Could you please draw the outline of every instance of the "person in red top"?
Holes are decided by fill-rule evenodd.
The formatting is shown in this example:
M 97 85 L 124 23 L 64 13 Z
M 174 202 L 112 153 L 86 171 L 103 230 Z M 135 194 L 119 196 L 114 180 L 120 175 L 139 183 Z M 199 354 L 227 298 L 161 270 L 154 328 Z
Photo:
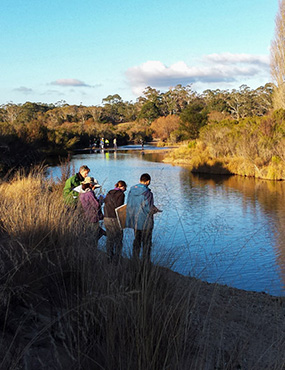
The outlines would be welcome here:
M 120 206 L 124 204 L 125 197 L 124 193 L 127 187 L 125 181 L 121 180 L 116 183 L 116 184 L 114 189 L 110 190 L 107 194 L 105 198 L 104 205 L 104 223 L 106 230 L 107 238 L 106 247 L 108 258 L 110 262 L 114 262 L 114 264 L 118 264 L 121 255 L 123 243 L 123 231 L 120 226 L 116 216 L 115 209 Z

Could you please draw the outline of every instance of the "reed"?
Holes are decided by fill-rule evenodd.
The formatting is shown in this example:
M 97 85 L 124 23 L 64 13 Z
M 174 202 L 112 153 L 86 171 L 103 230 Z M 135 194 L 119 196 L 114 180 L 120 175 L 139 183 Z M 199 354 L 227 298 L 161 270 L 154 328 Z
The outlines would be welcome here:
M 0 368 L 4 370 L 23 369 L 40 369 L 44 366 L 48 369 L 104 369 L 108 370 L 123 369 L 179 369 L 227 369 L 240 368 L 246 344 L 251 340 L 244 333 L 236 339 L 234 346 L 225 348 L 223 335 L 229 331 L 222 318 L 223 314 L 231 311 L 231 302 L 235 301 L 233 292 L 226 304 L 226 310 L 219 309 L 220 289 L 216 284 L 211 290 L 208 284 L 192 279 L 185 278 L 157 265 L 140 263 L 131 259 L 123 259 L 118 266 L 109 264 L 104 251 L 95 248 L 90 226 L 86 225 L 79 210 L 66 209 L 62 201 L 62 185 L 45 178 L 43 170 L 36 169 L 27 175 L 19 173 L 7 182 L 0 184 L 1 237 L 0 242 L 0 313 L 1 334 L 0 345 Z M 284 364 L 283 350 L 278 358 L 266 359 L 258 352 L 246 361 L 250 367 L 255 361 L 261 370 L 263 364 L 275 366 L 267 368 L 281 369 Z M 218 311 L 220 316 L 219 327 L 213 326 L 213 316 Z M 260 345 L 262 352 L 273 353 L 267 344 Z M 282 345 L 282 326 L 279 333 L 273 333 Z M 221 344 L 217 348 L 212 341 L 215 334 Z
M 24 364 L 28 369 L 36 367 L 42 361 L 54 362 L 58 368 L 70 366 L 87 369 L 141 369 L 167 367 L 177 368 L 180 359 L 188 357 L 184 347 L 185 335 L 183 321 L 189 308 L 182 303 L 185 299 L 185 293 L 178 292 L 175 286 L 159 268 L 124 260 L 120 266 L 115 267 L 107 263 L 105 253 L 95 248 L 89 226 L 85 224 L 79 212 L 66 209 L 61 198 L 61 187 L 44 178 L 43 172 L 34 170 L 27 177 L 19 173 L 9 181 L 1 185 L 1 213 L 2 217 L 1 236 L 1 299 L 2 347 L 0 369 L 16 369 Z M 36 353 L 36 348 L 42 345 L 46 348 L 45 354 Z M 8 336 L 9 332 L 13 333 L 9 341 Z
M 284 162 L 280 157 L 272 156 L 271 160 L 266 161 L 260 157 L 250 158 L 250 156 L 214 156 L 211 149 L 199 140 L 196 145 L 191 144 L 191 141 L 188 145 L 184 144 L 166 155 L 164 159 L 164 162 L 188 166 L 192 172 L 215 174 L 232 174 L 269 180 L 285 180 L 285 169 Z

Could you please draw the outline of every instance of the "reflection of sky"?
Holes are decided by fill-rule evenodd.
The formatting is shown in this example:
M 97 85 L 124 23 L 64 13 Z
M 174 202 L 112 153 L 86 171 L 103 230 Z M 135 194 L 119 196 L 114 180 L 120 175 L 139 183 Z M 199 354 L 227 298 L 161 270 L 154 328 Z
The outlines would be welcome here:
M 95 154 L 78 155 L 72 159 L 76 170 L 83 164 L 87 164 L 91 170 L 90 175 L 95 177 L 101 185 L 104 193 L 111 189 L 118 180 L 126 180 L 128 188 L 138 182 L 141 174 L 145 172 L 149 172 L 152 178 L 150 187 L 154 194 L 155 204 L 164 211 L 155 216 L 155 227 L 153 237 L 153 258 L 166 262 L 172 261 L 174 269 L 182 273 L 198 277 L 211 282 L 217 282 L 249 290 L 265 291 L 274 294 L 285 295 L 279 275 L 280 271 L 276 263 L 278 250 L 274 249 L 277 235 L 273 233 L 276 221 L 276 209 L 269 208 L 270 200 L 265 199 L 271 195 L 262 193 L 268 208 L 265 213 L 264 204 L 259 203 L 256 194 L 256 184 L 246 187 L 248 179 L 234 180 L 223 177 L 208 178 L 204 176 L 194 176 L 185 168 L 159 162 L 151 162 L 151 155 L 119 153 L 99 153 Z M 131 248 L 131 230 L 126 230 L 125 240 L 127 248 Z M 61 175 L 59 169 L 53 168 L 53 178 Z

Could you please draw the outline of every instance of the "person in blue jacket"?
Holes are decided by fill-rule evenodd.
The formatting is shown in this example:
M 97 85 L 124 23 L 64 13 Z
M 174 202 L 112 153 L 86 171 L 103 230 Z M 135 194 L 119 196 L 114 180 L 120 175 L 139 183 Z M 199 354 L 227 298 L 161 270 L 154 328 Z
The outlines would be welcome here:
M 154 204 L 153 194 L 150 189 L 149 186 L 151 179 L 150 175 L 147 172 L 141 175 L 139 184 L 132 186 L 129 192 L 127 200 L 126 219 L 126 227 L 134 229 L 135 237 L 133 244 L 133 258 L 138 259 L 142 247 L 142 255 L 143 261 L 150 262 L 150 257 L 152 242 L 152 233 L 154 224 L 153 215 L 158 212 L 161 212 Z

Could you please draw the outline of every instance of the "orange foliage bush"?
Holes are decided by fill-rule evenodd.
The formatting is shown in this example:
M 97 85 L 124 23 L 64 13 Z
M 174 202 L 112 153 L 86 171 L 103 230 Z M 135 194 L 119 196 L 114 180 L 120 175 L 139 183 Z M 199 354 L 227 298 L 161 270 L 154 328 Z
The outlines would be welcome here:
M 179 125 L 179 120 L 180 120 L 179 116 L 175 115 L 169 115 L 165 117 L 160 117 L 156 119 L 156 120 L 152 122 L 151 127 L 154 133 L 154 137 L 158 138 L 164 141 L 170 138 L 170 134 L 174 131 L 178 129 Z

